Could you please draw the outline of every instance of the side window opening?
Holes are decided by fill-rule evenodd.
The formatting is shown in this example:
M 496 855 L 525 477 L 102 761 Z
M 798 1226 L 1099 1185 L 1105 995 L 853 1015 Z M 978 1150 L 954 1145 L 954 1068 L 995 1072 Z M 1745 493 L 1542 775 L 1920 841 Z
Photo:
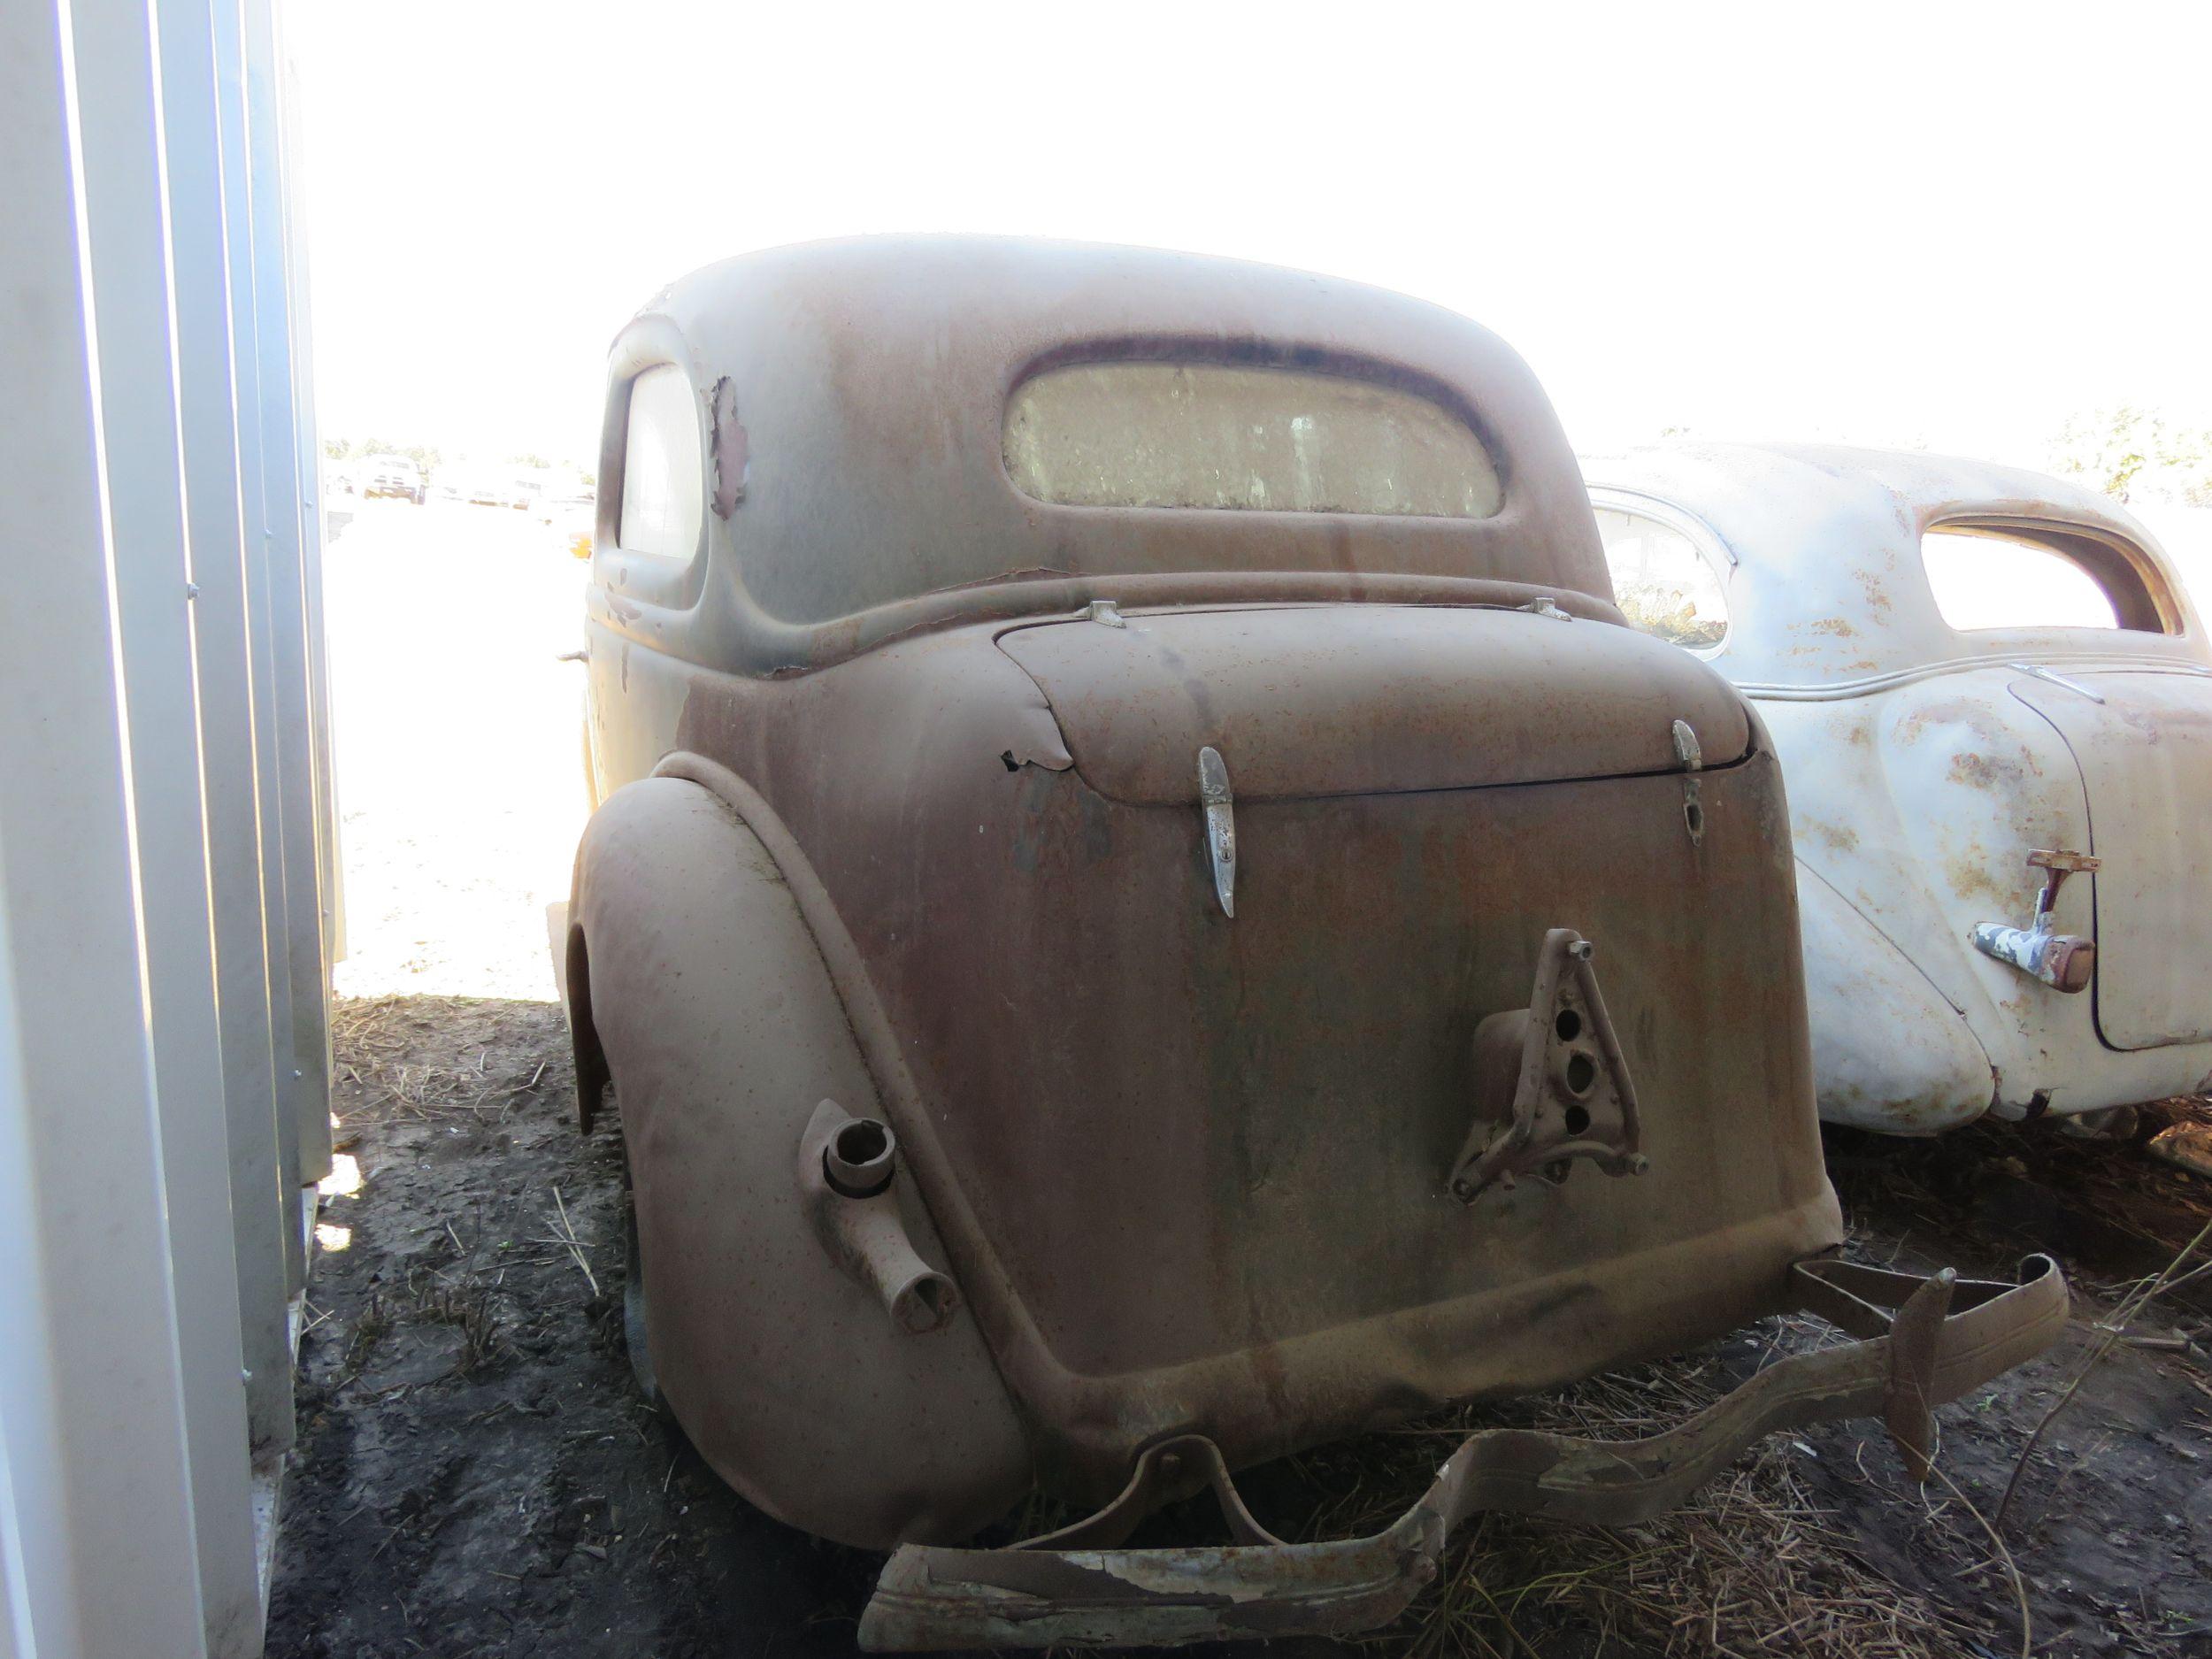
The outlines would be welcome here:
M 2016 526 L 1956 523 L 1939 526 L 1922 537 L 1923 561 L 1940 614 L 1946 624 L 1960 632 L 2027 628 L 2090 628 L 2168 632 L 2165 611 L 2137 562 L 2113 543 L 2057 526 L 2047 531 Z
M 1709 651 L 1722 644 L 1728 628 L 1725 602 L 1718 574 L 1686 534 L 1655 518 L 1618 509 L 1600 507 L 1595 514 L 1618 605 L 1632 627 L 1693 650 Z
M 695 550 L 703 522 L 704 494 L 696 412 L 689 383 L 682 371 L 672 365 L 659 365 L 643 371 L 630 382 L 618 535 L 618 546 L 627 551 L 688 560 Z

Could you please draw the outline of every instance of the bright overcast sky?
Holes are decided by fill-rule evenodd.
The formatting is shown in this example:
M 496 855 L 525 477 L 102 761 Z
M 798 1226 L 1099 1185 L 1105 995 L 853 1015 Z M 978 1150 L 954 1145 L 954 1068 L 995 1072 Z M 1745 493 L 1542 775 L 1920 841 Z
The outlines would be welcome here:
M 325 434 L 593 460 L 605 342 L 643 299 L 672 277 L 727 254 L 801 239 L 903 229 L 994 231 L 1197 250 L 1304 267 L 1411 291 L 1499 331 L 1532 363 L 1578 447 L 1594 449 L 1685 426 L 1706 435 L 1906 442 L 2034 464 L 2069 411 L 2127 401 L 2212 426 L 2212 146 L 2205 125 L 2212 7 L 1763 5 L 1727 16 L 1690 6 L 1136 5 L 752 5 L 640 0 L 595 7 L 464 0 L 282 0 L 303 101 L 318 386 Z

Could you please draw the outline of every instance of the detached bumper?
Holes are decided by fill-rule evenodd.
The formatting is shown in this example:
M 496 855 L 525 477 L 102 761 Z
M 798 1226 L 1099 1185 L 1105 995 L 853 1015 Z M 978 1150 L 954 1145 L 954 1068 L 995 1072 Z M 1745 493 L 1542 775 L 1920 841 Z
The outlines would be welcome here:
M 1148 1448 L 1125 1490 L 1102 1511 L 1063 1531 L 1003 1551 L 903 1546 L 890 1557 L 860 1624 L 860 1646 L 872 1650 L 1046 1647 L 1064 1644 L 1161 1645 L 1305 1633 L 1346 1634 L 1388 1624 L 1435 1576 L 1451 1529 L 1481 1509 L 1539 1514 L 1586 1523 L 1624 1525 L 1669 1510 L 1765 1433 L 1823 1421 L 1881 1414 L 1916 1479 L 1925 1479 L 1935 1406 L 1958 1398 L 2048 1347 L 2065 1327 L 2070 1296 L 2055 1263 L 2032 1256 L 2017 1285 L 1958 1280 L 1949 1271 L 1924 1278 L 1822 1259 L 1792 1269 L 1793 1301 L 1863 1340 L 1778 1361 L 1677 1428 L 1647 1439 L 1606 1444 L 1518 1428 L 1479 1432 L 1455 1448 L 1425 1495 L 1387 1530 L 1365 1539 L 1287 1544 L 1263 1530 L 1246 1509 L 1212 1441 L 1191 1435 Z M 1123 1548 L 1141 1520 L 1161 1505 L 1210 1486 L 1235 1543 L 1217 1548 Z

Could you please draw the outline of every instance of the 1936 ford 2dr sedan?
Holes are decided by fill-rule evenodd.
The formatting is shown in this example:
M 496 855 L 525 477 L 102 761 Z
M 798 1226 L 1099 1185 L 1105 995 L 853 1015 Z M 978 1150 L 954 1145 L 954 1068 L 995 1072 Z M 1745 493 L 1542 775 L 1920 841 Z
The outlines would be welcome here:
M 1668 625 L 1757 704 L 1787 772 L 1806 952 L 1816 1094 L 1824 1118 L 1893 1133 L 1928 1134 L 1983 1115 L 2065 1117 L 2078 1125 L 2109 1125 L 2134 1103 L 2206 1087 L 2212 1069 L 2212 650 L 2183 585 L 2151 536 L 2110 501 L 2056 479 L 1967 460 L 1864 449 L 1684 443 L 1587 460 L 1594 503 L 1624 590 L 1670 572 L 1685 602 L 1663 610 Z
M 2016 1286 L 1916 1279 L 1844 1265 L 1813 1112 L 1787 818 L 1774 758 L 1750 706 L 1706 664 L 1620 625 L 1581 479 L 1542 394 L 1514 354 L 1472 324 L 1415 301 L 1303 274 L 1143 251 L 956 239 L 865 241 L 755 254 L 692 275 L 649 303 L 613 347 L 588 621 L 593 816 L 578 857 L 565 975 L 587 1126 L 611 1076 L 634 1186 L 633 1356 L 709 1461 L 761 1509 L 819 1535 L 894 1551 L 860 1632 L 874 1647 L 1141 1641 L 1363 1628 L 1406 1605 L 1458 1518 L 1486 1506 L 1624 1521 L 1669 1506 L 1755 1433 L 1818 1416 L 1885 1411 L 1911 1457 L 1926 1449 L 1929 1409 L 2043 1346 L 2063 1321 L 2064 1287 L 2047 1263 Z M 1602 1448 L 1525 1432 L 1477 1434 L 1401 1521 L 1375 1538 L 1294 1546 L 1270 1537 L 1234 1494 L 1233 1470 L 1447 1402 L 1548 1386 L 1792 1306 L 1811 1306 L 1866 1340 L 1779 1363 L 1678 1432 Z M 1150 1509 L 1212 1486 L 1231 1540 L 1217 1549 L 1131 1548 Z M 1097 1513 L 1009 1550 L 958 1547 L 1036 1486 Z

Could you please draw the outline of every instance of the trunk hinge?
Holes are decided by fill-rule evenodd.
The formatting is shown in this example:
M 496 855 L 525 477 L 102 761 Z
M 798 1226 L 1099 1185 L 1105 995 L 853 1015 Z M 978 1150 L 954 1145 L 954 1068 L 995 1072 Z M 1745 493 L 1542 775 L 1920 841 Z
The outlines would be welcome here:
M 1672 722 L 1671 737 L 1678 761 L 1685 774 L 1683 814 L 1686 831 L 1694 847 L 1701 845 L 1704 825 L 1704 812 L 1701 802 L 1701 786 L 1697 775 L 1702 769 L 1701 749 L 1694 729 L 1686 721 L 1678 718 Z
M 1209 745 L 1201 749 L 1198 757 L 1199 787 L 1204 818 L 1204 833 L 1217 897 L 1225 916 L 1233 918 L 1236 863 L 1236 849 L 1233 795 L 1225 761 L 1217 750 Z

